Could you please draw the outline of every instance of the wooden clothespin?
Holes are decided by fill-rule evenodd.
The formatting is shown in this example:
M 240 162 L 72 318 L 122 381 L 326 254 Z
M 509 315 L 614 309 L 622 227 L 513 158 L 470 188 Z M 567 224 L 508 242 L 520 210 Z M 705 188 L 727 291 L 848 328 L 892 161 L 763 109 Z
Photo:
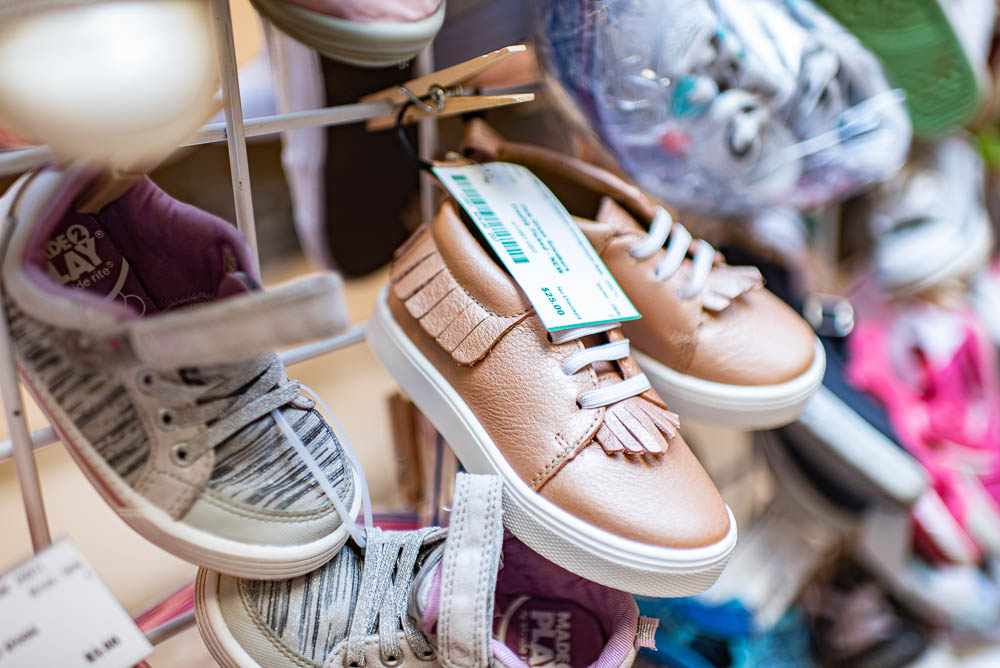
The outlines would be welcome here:
M 103 173 L 81 192 L 75 203 L 76 210 L 81 213 L 97 213 L 107 205 L 116 200 L 143 179 L 144 174 L 135 172 L 113 169 Z
M 512 45 L 450 67 L 362 97 L 359 102 L 391 102 L 397 109 L 393 114 L 369 120 L 366 125 L 368 132 L 393 127 L 399 107 L 409 102 L 414 102 L 403 117 L 403 122 L 408 123 L 432 116 L 442 117 L 532 101 L 535 97 L 533 93 L 469 96 L 463 95 L 462 84 L 489 68 L 515 54 L 525 52 L 526 45 Z

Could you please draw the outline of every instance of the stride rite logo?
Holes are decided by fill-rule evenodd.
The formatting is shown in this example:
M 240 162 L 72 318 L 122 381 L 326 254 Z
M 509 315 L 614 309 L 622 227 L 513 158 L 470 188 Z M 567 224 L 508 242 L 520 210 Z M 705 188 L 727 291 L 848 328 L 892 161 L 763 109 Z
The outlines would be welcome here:
M 111 262 L 104 267 L 96 249 L 96 239 L 103 238 L 105 232 L 98 230 L 92 236 L 87 227 L 81 224 L 73 224 L 64 233 L 52 238 L 46 245 L 47 271 L 52 278 L 61 284 L 75 282 L 75 286 L 84 289 L 111 275 Z

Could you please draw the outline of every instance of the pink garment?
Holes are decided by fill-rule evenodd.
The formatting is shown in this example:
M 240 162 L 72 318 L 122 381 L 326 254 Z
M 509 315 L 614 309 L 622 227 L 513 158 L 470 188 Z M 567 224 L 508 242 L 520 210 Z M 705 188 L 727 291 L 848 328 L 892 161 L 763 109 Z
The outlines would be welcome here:
M 1000 501 L 1000 386 L 998 382 L 996 354 L 981 324 L 970 311 L 952 312 L 935 324 L 954 326 L 957 344 L 951 347 L 923 345 L 917 336 L 907 336 L 907 318 L 935 317 L 933 310 L 914 309 L 890 314 L 886 318 L 864 321 L 856 326 L 848 342 L 850 353 L 847 374 L 852 385 L 873 395 L 882 402 L 903 445 L 925 468 L 936 491 L 957 521 L 964 526 L 967 513 L 960 472 L 973 471 L 993 498 Z
M 288 0 L 290 3 L 331 17 L 364 23 L 385 22 L 414 22 L 427 18 L 437 10 L 441 0 Z

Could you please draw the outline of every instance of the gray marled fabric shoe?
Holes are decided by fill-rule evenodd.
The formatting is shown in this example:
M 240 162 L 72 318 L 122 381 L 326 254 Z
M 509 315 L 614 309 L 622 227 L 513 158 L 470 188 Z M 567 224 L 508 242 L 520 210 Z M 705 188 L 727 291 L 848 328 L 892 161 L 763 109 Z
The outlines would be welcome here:
M 83 173 L 43 170 L 22 177 L 0 200 L 3 301 L 23 378 L 84 473 L 114 510 L 143 536 L 180 557 L 223 572 L 262 579 L 287 578 L 311 571 L 332 558 L 346 541 L 363 496 L 355 465 L 314 405 L 287 376 L 273 349 L 333 334 L 344 325 L 338 278 L 319 274 L 268 292 L 258 291 L 246 240 L 227 222 L 168 197 L 147 178 L 95 213 L 79 213 L 72 204 L 92 179 Z
M 586 580 L 542 558 L 512 536 L 505 537 L 501 517 L 501 482 L 499 476 L 459 474 L 456 482 L 450 527 L 388 532 L 369 528 L 364 551 L 349 544 L 329 563 L 310 574 L 280 583 L 236 579 L 200 569 L 196 583 L 195 606 L 198 627 L 213 657 L 225 668 L 271 667 L 378 668 L 383 666 L 484 668 L 494 665 L 510 668 L 626 668 L 632 664 L 639 646 L 651 644 L 656 620 L 640 619 L 633 596 Z

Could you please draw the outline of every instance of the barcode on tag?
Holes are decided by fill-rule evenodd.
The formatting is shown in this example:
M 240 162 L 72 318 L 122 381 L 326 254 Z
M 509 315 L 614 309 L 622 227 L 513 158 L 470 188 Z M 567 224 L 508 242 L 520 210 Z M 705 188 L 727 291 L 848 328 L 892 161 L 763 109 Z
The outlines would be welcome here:
M 544 326 L 550 331 L 636 319 L 640 316 L 572 217 L 544 184 L 524 166 L 502 162 L 480 164 L 433 167 L 434 173 L 471 218 L 496 255 L 530 301 Z
M 514 263 L 522 264 L 530 261 L 520 246 L 505 225 L 488 205 L 478 190 L 465 175 L 457 174 L 453 177 L 455 182 L 467 197 L 469 202 L 474 206 L 482 221 L 494 234 L 497 240 L 505 249 Z

